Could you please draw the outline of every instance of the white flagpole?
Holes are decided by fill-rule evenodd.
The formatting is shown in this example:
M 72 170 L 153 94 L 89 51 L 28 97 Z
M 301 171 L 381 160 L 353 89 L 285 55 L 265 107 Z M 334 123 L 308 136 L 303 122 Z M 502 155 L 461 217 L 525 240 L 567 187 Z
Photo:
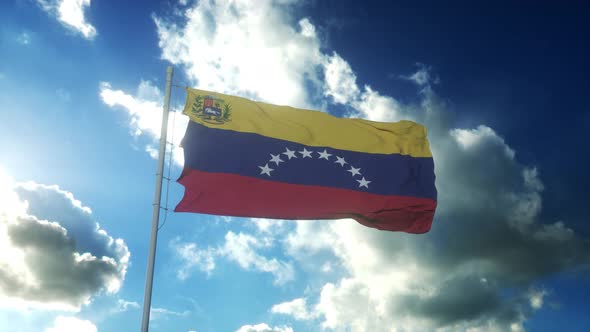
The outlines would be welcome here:
M 156 186 L 153 205 L 152 219 L 151 236 L 150 240 L 144 297 L 143 310 L 142 325 L 141 332 L 148 332 L 151 304 L 151 300 L 156 249 L 158 228 L 159 224 L 160 206 L 162 186 L 165 155 L 167 140 L 167 129 L 173 71 L 173 66 L 167 66 L 167 72 L 165 94 L 164 104 L 162 118 L 162 122 L 157 171 L 156 178 Z

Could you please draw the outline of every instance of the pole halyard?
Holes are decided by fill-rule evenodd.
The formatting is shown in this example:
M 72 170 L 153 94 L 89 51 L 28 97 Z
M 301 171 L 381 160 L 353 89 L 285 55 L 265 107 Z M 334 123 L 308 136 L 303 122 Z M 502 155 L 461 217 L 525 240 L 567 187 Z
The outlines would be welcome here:
M 155 193 L 153 202 L 152 221 L 151 234 L 149 248 L 144 297 L 142 323 L 141 332 L 148 332 L 151 306 L 151 301 L 153 281 L 157 239 L 160 211 L 160 206 L 162 187 L 165 156 L 167 140 L 167 131 L 171 89 L 173 73 L 173 67 L 168 65 L 167 70 L 165 95 L 163 111 L 158 163 L 157 168 Z

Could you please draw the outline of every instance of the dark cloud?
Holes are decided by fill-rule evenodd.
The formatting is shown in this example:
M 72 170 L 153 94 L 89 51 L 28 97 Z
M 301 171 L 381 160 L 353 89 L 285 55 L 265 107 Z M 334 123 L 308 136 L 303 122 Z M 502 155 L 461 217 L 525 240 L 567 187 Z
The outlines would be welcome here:
M 510 283 L 530 283 L 554 273 L 590 263 L 590 241 L 578 236 L 562 222 L 539 220 L 542 207 L 541 193 L 544 189 L 536 169 L 523 166 L 517 161 L 516 154 L 491 128 L 482 126 L 471 130 L 436 130 L 440 133 L 448 132 L 447 136 L 432 137 L 433 150 L 437 158 L 437 186 L 439 190 L 439 204 L 436 223 L 432 233 L 427 236 L 437 245 L 438 249 L 425 256 L 429 258 L 429 264 L 444 270 L 455 269 L 465 266 L 478 266 L 478 273 Z
M 112 238 L 99 232 L 100 227 L 93 219 L 89 208 L 82 206 L 81 202 L 75 200 L 72 194 L 61 190 L 56 186 L 48 186 L 30 183 L 16 186 L 15 190 L 21 199 L 29 203 L 27 210 L 29 214 L 41 220 L 58 221 L 60 225 L 66 229 L 71 240 L 75 242 L 76 249 L 80 252 L 89 252 L 98 257 L 107 256 L 112 257 L 116 255 L 117 247 L 112 243 Z
M 509 321 L 514 321 L 518 317 L 518 312 L 510 308 L 506 308 L 497 292 L 497 289 L 484 280 L 472 277 L 464 277 L 451 279 L 441 283 L 440 287 L 437 292 L 429 296 L 420 297 L 416 296 L 408 296 L 403 302 L 407 307 L 407 311 L 413 315 L 419 315 L 435 321 L 441 326 L 453 324 L 459 322 L 479 319 L 483 315 L 497 314 L 504 311 L 505 318 Z
M 441 269 L 458 269 L 464 266 L 479 266 L 478 270 L 481 275 L 498 278 L 512 286 L 519 283 L 529 283 L 541 278 L 582 265 L 590 263 L 590 245 L 587 239 L 582 239 L 569 232 L 562 224 L 544 225 L 535 224 L 521 230 L 511 226 L 507 220 L 495 215 L 477 215 L 465 212 L 461 219 L 454 218 L 455 225 L 449 225 L 445 232 L 439 232 L 437 241 L 441 244 L 440 249 L 429 257 L 431 264 L 437 266 Z
M 0 267 L 0 295 L 48 308 L 57 308 L 78 309 L 94 295 L 102 291 L 117 292 L 125 276 L 129 258 L 129 252 L 123 240 L 111 238 L 92 218 L 90 210 L 75 199 L 71 193 L 62 190 L 57 187 L 26 183 L 15 187 L 15 192 L 20 200 L 27 202 L 27 209 L 25 214 L 4 213 L 0 215 L 0 222 L 4 227 L 11 248 L 22 253 L 22 258 L 4 262 Z M 17 267 L 22 272 L 23 266 L 26 273 L 15 273 Z
M 436 168 L 438 196 L 438 206 L 432 230 L 428 234 L 416 235 L 373 231 L 357 226 L 347 228 L 335 223 L 315 229 L 310 235 L 303 223 L 297 225 L 296 234 L 289 235 L 287 244 L 299 259 L 309 260 L 309 255 L 318 252 L 316 248 L 332 250 L 349 275 L 336 285 L 326 283 L 320 297 L 320 308 L 325 318 L 324 325 L 335 328 L 351 328 L 355 331 L 372 328 L 371 321 L 378 317 L 382 322 L 379 332 L 395 328 L 404 331 L 420 331 L 438 329 L 442 331 L 464 331 L 474 327 L 486 331 L 525 331 L 523 323 L 533 315 L 550 292 L 539 287 L 539 282 L 555 274 L 590 267 L 590 241 L 566 226 L 566 222 L 541 219 L 543 185 L 536 169 L 519 163 L 516 152 L 491 128 L 482 126 L 472 129 L 452 129 L 445 106 L 430 89 L 422 90 L 423 102 L 420 106 L 402 108 L 387 117 L 413 119 L 427 125 Z M 366 303 L 366 308 L 354 318 L 347 318 L 345 312 L 356 303 Z M 325 242 L 324 247 L 302 237 L 311 236 Z M 346 285 L 353 282 L 358 291 L 350 294 Z M 383 105 L 394 104 L 381 96 Z M 379 312 L 381 306 L 386 308 L 385 313 Z

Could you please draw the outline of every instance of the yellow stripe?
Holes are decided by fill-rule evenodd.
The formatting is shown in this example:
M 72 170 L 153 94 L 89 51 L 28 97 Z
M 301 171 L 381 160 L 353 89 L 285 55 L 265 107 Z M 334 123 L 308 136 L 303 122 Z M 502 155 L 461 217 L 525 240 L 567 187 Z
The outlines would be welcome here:
M 187 88 L 187 97 L 184 113 L 189 116 L 192 121 L 202 124 L 208 127 L 241 132 L 254 133 L 273 138 L 290 141 L 310 146 L 321 147 L 325 146 L 337 149 L 369 153 L 409 155 L 415 157 L 432 157 L 426 134 L 426 130 L 423 126 L 413 122 L 405 120 L 393 123 L 376 122 L 361 119 L 339 118 L 323 112 L 299 109 L 287 106 L 280 106 L 249 100 L 241 97 L 233 96 L 207 91 Z M 205 115 L 203 111 L 206 98 L 208 103 L 213 102 L 212 115 Z M 225 104 L 231 108 L 229 116 L 223 119 Z M 200 103 L 194 104 L 200 98 Z

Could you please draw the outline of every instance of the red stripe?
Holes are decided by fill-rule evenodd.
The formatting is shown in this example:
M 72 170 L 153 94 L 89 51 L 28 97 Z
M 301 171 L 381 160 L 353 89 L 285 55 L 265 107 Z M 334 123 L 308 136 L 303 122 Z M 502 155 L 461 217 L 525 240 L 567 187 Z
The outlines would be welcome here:
M 413 233 L 424 233 L 430 229 L 437 201 L 426 198 L 373 194 L 350 190 L 326 187 L 289 184 L 259 179 L 232 174 L 206 172 L 185 168 L 178 182 L 185 186 L 185 195 L 174 211 L 181 212 L 194 212 L 217 215 L 282 219 L 329 219 L 352 218 L 366 226 L 383 230 Z

